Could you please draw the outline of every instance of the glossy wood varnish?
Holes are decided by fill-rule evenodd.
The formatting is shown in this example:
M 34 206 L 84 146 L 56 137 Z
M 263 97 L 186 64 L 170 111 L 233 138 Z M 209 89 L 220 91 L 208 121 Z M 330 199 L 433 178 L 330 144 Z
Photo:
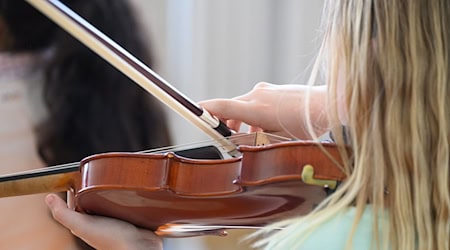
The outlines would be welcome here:
M 278 144 L 263 146 L 241 146 L 242 158 L 211 160 L 200 160 L 184 158 L 172 153 L 168 153 L 160 155 L 126 154 L 113 153 L 97 155 L 83 160 L 80 168 L 82 181 L 75 188 L 73 205 L 80 211 L 123 219 L 139 226 L 156 230 L 161 226 L 173 224 L 223 225 L 258 226 L 293 216 L 307 213 L 327 195 L 323 187 L 308 185 L 301 181 L 302 167 L 308 164 L 316 167 L 316 178 L 340 180 L 344 177 L 333 161 L 327 158 L 316 144 L 309 142 L 284 142 Z M 336 157 L 337 152 L 333 145 L 323 146 Z

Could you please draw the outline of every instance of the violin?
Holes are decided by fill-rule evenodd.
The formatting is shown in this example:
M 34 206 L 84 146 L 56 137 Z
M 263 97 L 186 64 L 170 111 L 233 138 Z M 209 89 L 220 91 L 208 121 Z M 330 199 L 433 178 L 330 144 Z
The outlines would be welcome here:
M 4 177 L 0 177 L 0 196 L 22 195 L 39 192 L 48 192 L 69 191 L 69 206 L 81 212 L 117 218 L 154 231 L 158 235 L 168 237 L 183 237 L 208 234 L 225 235 L 223 228 L 236 228 L 260 226 L 283 219 L 308 213 L 327 196 L 325 188 L 334 189 L 339 181 L 345 177 L 337 167 L 332 158 L 324 157 L 324 149 L 338 160 L 339 154 L 334 143 L 322 143 L 320 148 L 315 142 L 283 140 L 276 136 L 256 133 L 248 136 L 239 136 L 230 140 L 241 145 L 237 148 L 242 155 L 234 158 L 222 159 L 219 149 L 210 146 L 173 152 L 143 153 L 106 153 L 90 156 L 75 164 Z M 252 140 L 256 145 L 249 145 Z
M 283 219 L 308 213 L 327 196 L 327 190 L 334 190 L 339 182 L 345 179 L 345 175 L 338 166 L 342 162 L 337 145 L 329 142 L 295 141 L 291 139 L 263 133 L 244 135 L 233 134 L 222 122 L 189 100 L 159 76 L 76 14 L 56 0 L 26 0 L 31 4 L 164 103 L 212 137 L 214 141 L 212 145 L 183 149 L 158 150 L 149 152 L 125 153 L 116 152 L 99 154 L 88 157 L 79 162 L 0 177 L 0 197 L 23 195 L 36 193 L 68 191 L 68 205 L 79 212 L 117 218 L 131 223 L 137 226 L 155 231 L 158 235 L 168 237 L 182 237 L 209 234 L 226 235 L 226 228 L 258 227 Z

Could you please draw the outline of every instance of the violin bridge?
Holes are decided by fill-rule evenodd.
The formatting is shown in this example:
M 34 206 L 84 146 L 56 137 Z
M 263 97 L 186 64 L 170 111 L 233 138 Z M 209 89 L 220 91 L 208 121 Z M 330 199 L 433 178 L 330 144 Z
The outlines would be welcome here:
M 270 140 L 266 134 L 257 132 L 255 135 L 255 139 L 254 144 L 256 146 L 261 146 L 271 144 Z
M 304 166 L 301 175 L 301 177 L 304 183 L 312 185 L 316 185 L 321 186 L 325 188 L 332 189 L 336 189 L 337 185 L 337 181 L 327 180 L 318 179 L 314 178 L 314 167 L 311 165 L 308 164 Z

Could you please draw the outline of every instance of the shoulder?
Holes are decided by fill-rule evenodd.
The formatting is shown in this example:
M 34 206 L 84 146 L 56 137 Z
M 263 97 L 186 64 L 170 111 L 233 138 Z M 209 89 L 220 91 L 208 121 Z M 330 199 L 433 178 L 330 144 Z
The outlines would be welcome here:
M 307 236 L 306 240 L 302 243 L 301 248 L 302 250 L 323 249 L 338 250 L 345 249 L 349 238 L 356 215 L 356 208 L 349 208 L 348 210 L 333 218 L 325 222 L 319 226 Z M 372 244 L 373 228 L 374 221 L 372 209 L 369 205 L 363 213 L 361 218 L 357 225 L 355 233 L 352 239 L 352 244 L 353 249 L 370 249 Z M 383 219 L 380 216 L 378 219 L 380 224 Z

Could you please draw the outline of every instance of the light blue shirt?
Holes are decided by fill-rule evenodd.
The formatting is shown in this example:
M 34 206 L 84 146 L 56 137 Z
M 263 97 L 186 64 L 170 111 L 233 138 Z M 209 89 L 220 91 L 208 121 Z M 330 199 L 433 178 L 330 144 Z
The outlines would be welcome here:
M 356 209 L 352 207 L 341 215 L 334 218 L 326 222 L 313 231 L 303 243 L 300 249 L 305 250 L 319 250 L 323 249 L 328 250 L 341 250 L 345 249 L 353 224 L 356 214 Z M 352 240 L 353 250 L 370 250 L 372 245 L 373 231 L 373 219 L 372 208 L 371 206 L 367 206 L 358 224 Z M 380 228 L 383 221 L 381 214 L 378 222 Z M 380 229 L 379 234 L 380 239 L 382 236 L 382 232 Z M 387 220 L 387 212 L 385 214 L 384 220 Z M 378 246 L 382 246 L 381 242 Z

